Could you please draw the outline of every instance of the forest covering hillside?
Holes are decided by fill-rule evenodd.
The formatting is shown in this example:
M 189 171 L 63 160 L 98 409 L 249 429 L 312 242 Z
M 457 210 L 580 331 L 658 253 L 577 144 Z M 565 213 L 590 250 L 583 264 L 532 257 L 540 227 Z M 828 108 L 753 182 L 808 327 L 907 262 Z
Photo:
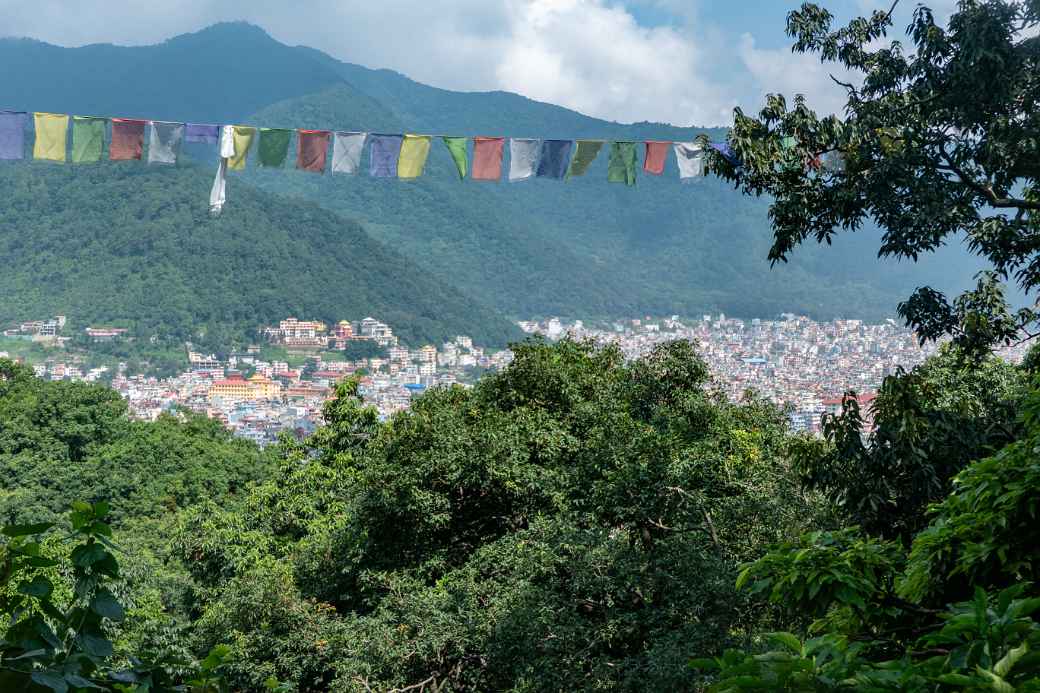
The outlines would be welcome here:
M 256 339 L 256 328 L 291 316 L 331 321 L 376 316 L 390 323 L 409 344 L 433 341 L 458 334 L 470 334 L 482 344 L 503 345 L 518 334 L 516 328 L 494 311 L 428 275 L 409 260 L 370 238 L 360 226 L 310 203 L 254 190 L 240 180 L 230 182 L 236 212 L 213 218 L 208 211 L 209 172 L 198 167 L 150 168 L 131 163 L 82 166 L 25 163 L 0 167 L 5 212 L 0 218 L 0 252 L 6 270 L 0 274 L 0 323 L 67 313 L 76 327 L 100 323 L 132 327 L 139 338 L 175 342 L 191 341 L 216 348 Z

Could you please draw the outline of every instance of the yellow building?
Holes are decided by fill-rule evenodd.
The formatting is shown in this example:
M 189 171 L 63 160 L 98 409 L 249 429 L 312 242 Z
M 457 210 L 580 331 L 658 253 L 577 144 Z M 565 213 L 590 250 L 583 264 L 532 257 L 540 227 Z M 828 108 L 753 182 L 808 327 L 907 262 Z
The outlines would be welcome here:
M 215 381 L 209 389 L 208 396 L 210 400 L 219 398 L 225 401 L 244 401 L 264 399 L 276 399 L 281 396 L 282 388 L 281 383 L 257 374 L 247 380 L 239 375 L 234 375 L 226 379 Z
M 259 374 L 255 374 L 248 381 L 252 389 L 254 399 L 275 399 L 280 398 L 282 391 L 281 383 L 272 380 Z
M 214 382 L 209 389 L 208 396 L 210 400 L 217 398 L 228 400 L 245 400 L 254 399 L 253 392 L 253 388 L 250 382 L 246 380 L 241 376 L 235 375 L 223 380 L 219 380 Z

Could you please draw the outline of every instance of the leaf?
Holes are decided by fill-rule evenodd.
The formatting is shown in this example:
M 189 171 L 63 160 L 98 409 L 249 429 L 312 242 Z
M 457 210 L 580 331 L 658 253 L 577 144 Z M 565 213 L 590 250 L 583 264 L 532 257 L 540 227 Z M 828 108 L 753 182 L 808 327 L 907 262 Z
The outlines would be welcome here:
M 113 647 L 110 641 L 104 637 L 85 633 L 82 633 L 76 637 L 80 646 L 85 653 L 93 657 L 104 658 L 111 656 L 113 652 Z
M 991 689 L 997 693 L 1015 693 L 1014 687 L 1002 678 L 991 672 L 980 667 L 976 667 L 979 674 L 980 674 L 990 681 Z
M 38 671 L 31 674 L 32 680 L 36 683 L 58 693 L 66 693 L 68 690 L 68 685 L 63 677 L 55 673 L 46 671 Z
M 1028 652 L 1028 642 L 1024 641 L 1019 647 L 1012 649 L 994 665 L 993 669 L 996 675 L 1002 677 L 1006 677 L 1016 662 Z
M 67 682 L 72 685 L 79 688 L 87 688 L 101 690 L 105 690 L 104 688 L 81 676 L 74 674 L 66 673 L 64 677 Z
M 125 612 L 122 606 L 110 591 L 102 587 L 94 596 L 90 604 L 90 608 L 98 615 L 116 622 L 122 621 L 125 617 Z
M 45 523 L 8 525 L 3 527 L 1 531 L 5 535 L 9 537 L 17 537 L 33 535 L 42 533 L 54 526 L 54 523 L 46 522 Z
M 92 543 L 77 547 L 73 551 L 71 556 L 74 564 L 79 567 L 88 567 L 108 556 L 108 553 L 102 545 L 96 543 Z
M 802 650 L 802 644 L 798 637 L 791 633 L 787 632 L 775 632 L 767 634 L 766 637 L 775 644 L 781 645 L 785 647 L 795 654 L 800 654 Z
M 25 595 L 42 599 L 48 597 L 53 591 L 53 584 L 46 578 L 37 574 L 32 581 L 22 581 L 18 586 L 18 592 Z
M 109 503 L 105 501 L 99 501 L 93 505 L 92 509 L 95 517 L 99 519 L 104 518 L 108 513 L 110 509 Z

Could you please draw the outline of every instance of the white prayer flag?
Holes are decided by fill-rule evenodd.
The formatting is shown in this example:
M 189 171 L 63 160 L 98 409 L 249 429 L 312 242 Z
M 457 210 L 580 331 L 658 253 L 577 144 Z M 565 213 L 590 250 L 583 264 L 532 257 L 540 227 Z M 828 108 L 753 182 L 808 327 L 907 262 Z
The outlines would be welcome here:
M 357 173 L 359 169 L 364 145 L 367 138 L 367 133 L 351 132 L 334 132 L 333 153 L 331 168 L 332 173 L 343 173 L 353 175 Z
M 679 171 L 680 179 L 688 179 L 705 176 L 705 153 L 702 145 L 695 142 L 675 142 L 673 146 L 676 156 Z
M 180 146 L 184 133 L 184 125 L 180 123 L 157 122 L 150 122 L 150 133 L 148 155 L 148 163 L 176 164 Z
M 541 148 L 541 139 L 510 139 L 510 162 L 509 181 L 514 182 L 528 179 L 534 175 L 539 161 Z

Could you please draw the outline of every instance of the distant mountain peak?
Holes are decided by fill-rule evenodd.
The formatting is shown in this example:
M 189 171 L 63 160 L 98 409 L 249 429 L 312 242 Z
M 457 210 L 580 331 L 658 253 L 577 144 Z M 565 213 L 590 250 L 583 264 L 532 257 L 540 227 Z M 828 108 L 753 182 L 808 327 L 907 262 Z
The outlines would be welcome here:
M 186 41 L 213 40 L 245 40 L 280 43 L 261 27 L 243 20 L 216 23 L 196 31 L 175 36 L 167 40 L 166 43 L 174 43 Z

